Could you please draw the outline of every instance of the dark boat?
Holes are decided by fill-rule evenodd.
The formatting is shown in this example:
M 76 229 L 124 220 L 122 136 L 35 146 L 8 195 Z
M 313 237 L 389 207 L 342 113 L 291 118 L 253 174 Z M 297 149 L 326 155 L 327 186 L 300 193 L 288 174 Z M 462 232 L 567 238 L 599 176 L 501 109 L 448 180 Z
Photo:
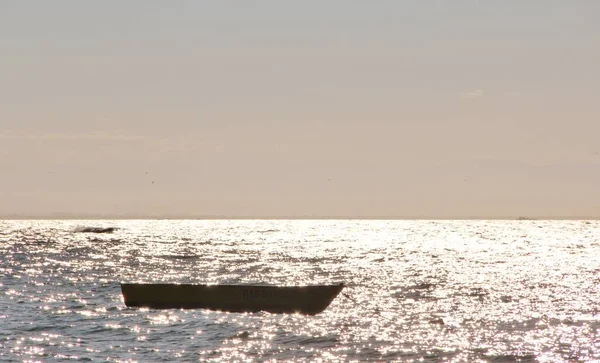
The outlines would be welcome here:
M 114 227 L 77 227 L 74 231 L 74 232 L 83 233 L 113 233 L 118 228 Z
M 157 309 L 206 309 L 231 312 L 255 312 L 264 311 L 272 313 L 297 313 L 309 315 L 315 315 L 326 309 L 332 301 L 343 289 L 344 285 L 280 286 L 250 285 L 207 285 L 185 284 L 150 284 L 122 283 L 121 288 L 125 304 L 129 307 L 145 307 Z

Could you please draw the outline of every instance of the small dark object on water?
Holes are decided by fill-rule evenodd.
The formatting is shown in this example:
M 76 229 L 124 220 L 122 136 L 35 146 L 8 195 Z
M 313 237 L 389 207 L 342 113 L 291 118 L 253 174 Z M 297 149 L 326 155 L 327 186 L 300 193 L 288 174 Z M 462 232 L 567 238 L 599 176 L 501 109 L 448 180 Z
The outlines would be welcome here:
M 255 312 L 264 311 L 272 313 L 299 313 L 309 315 L 315 315 L 326 309 L 332 301 L 343 289 L 344 285 L 280 286 L 252 285 L 205 285 L 183 284 L 148 284 L 122 283 L 121 288 L 125 304 L 129 307 L 145 307 L 159 309 L 205 309 L 232 312 Z
M 113 232 L 118 228 L 114 227 L 79 227 L 74 230 L 74 232 L 85 233 L 111 233 Z

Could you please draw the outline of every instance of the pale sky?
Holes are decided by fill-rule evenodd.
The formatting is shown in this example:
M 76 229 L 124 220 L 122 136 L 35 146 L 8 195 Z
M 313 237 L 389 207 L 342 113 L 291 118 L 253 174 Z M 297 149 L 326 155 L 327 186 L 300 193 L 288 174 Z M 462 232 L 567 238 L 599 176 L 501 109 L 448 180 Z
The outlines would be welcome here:
M 49 215 L 54 213 L 156 216 L 286 216 L 437 217 L 600 216 L 600 1 L 503 0 L 441 1 L 102 1 L 5 1 L 0 1 L 0 215 Z

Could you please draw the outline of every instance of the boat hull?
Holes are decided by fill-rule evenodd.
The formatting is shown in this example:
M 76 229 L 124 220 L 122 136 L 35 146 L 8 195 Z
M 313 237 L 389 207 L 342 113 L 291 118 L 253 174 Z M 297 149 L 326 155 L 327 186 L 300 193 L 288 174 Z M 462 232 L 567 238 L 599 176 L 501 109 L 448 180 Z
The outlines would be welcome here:
M 121 288 L 125 304 L 129 307 L 145 307 L 157 309 L 206 309 L 233 312 L 255 312 L 264 311 L 272 313 L 297 313 L 311 315 L 318 314 L 327 308 L 331 302 L 343 289 L 343 284 L 333 285 L 289 286 L 237 285 L 208 285 L 186 284 L 150 284 L 122 283 Z

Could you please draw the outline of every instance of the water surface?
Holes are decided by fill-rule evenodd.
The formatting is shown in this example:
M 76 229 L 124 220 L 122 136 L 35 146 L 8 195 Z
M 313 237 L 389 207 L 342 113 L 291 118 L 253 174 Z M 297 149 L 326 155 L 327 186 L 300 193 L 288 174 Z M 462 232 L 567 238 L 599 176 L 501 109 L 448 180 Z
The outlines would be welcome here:
M 548 362 L 600 360 L 600 222 L 593 221 L 256 221 L 0 221 L 0 361 L 64 361 L 81 360 L 124 361 L 415 361 L 531 361 Z M 119 282 L 319 284 L 343 282 L 348 286 L 323 313 L 315 316 L 229 313 L 200 310 L 155 310 L 124 307 Z M 113 233 L 80 233 L 77 226 L 118 227 Z

